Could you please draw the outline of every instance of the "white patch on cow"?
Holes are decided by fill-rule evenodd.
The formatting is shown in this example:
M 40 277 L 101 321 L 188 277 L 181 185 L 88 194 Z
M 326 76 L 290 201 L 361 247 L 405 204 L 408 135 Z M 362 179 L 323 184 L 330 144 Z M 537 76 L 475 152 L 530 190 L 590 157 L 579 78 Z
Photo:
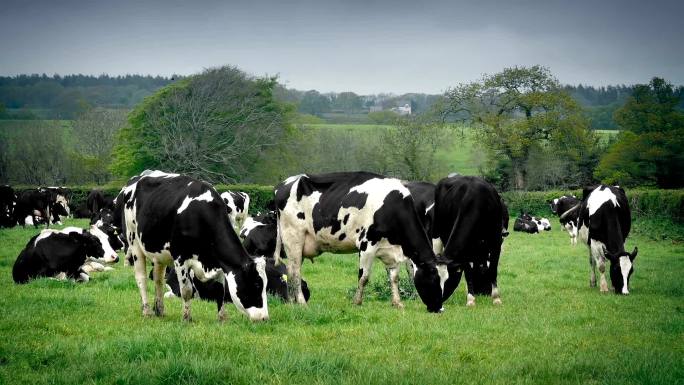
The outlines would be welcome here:
M 239 234 L 241 238 L 246 238 L 253 229 L 260 226 L 264 226 L 266 225 L 262 223 L 255 220 L 251 217 L 248 217 L 245 221 L 241 229 L 240 230 Z
M 474 268 L 474 263 L 473 262 L 469 262 L 470 267 L 471 269 Z
M 42 231 L 41 232 L 38 236 L 34 241 L 34 247 L 36 247 L 38 243 L 38 242 L 51 236 L 55 231 L 51 229 L 47 229 Z
M 622 294 L 629 294 L 628 285 L 628 281 L 629 273 L 632 267 L 632 262 L 628 256 L 620 256 L 619 261 L 620 267 L 623 279 L 623 286 L 621 290 Z
M 66 199 L 63 195 L 57 195 L 55 202 L 63 206 L 68 216 L 70 213 L 70 209 L 68 205 L 68 203 Z
M 436 265 L 439 277 L 440 277 L 440 287 L 442 292 L 442 296 L 444 293 L 444 285 L 446 281 L 449 277 L 448 268 L 447 270 L 447 265 L 441 264 L 437 264 L 439 265 Z
M 426 208 L 425 212 L 426 216 L 428 212 L 434 207 L 434 203 L 431 204 L 431 205 Z
M 190 181 L 187 185 L 188 186 L 190 186 L 193 182 L 194 181 Z
M 24 220 L 24 224 L 27 225 L 34 225 L 33 218 L 31 215 L 28 215 Z
M 150 177 L 172 178 L 180 176 L 179 175 L 179 174 L 172 173 L 168 173 L 158 170 L 153 170 L 151 171 L 147 170 L 140 174 L 141 176 Z
M 554 206 L 555 205 L 557 205 L 559 201 L 559 200 L 560 199 L 557 198 L 553 199 Z
M 374 202 L 373 207 L 381 208 L 382 202 L 389 193 L 396 190 L 400 192 L 404 198 L 410 196 L 409 190 L 398 180 L 386 178 L 374 178 L 368 180 L 361 184 L 351 188 L 349 192 L 355 192 L 368 194 L 368 199 L 381 199 L 380 204 Z
M 285 180 L 283 183 L 286 185 L 294 182 L 298 180 L 302 177 L 306 177 L 306 175 L 304 174 L 298 174 L 300 175 L 291 176 L 285 179 Z
M 614 207 L 620 207 L 617 201 L 617 197 L 610 189 L 606 187 L 602 190 L 600 188 L 604 186 L 600 186 L 593 190 L 590 194 L 587 201 L 587 205 L 589 212 L 589 216 L 593 215 L 603 204 L 609 201 L 613 203 Z
M 192 201 L 204 201 L 209 202 L 213 201 L 213 198 L 211 194 L 211 190 L 207 190 L 206 192 L 196 197 L 194 197 L 186 196 L 186 197 L 179 208 L 178 207 L 177 214 L 178 214 L 182 213 L 188 206 Z

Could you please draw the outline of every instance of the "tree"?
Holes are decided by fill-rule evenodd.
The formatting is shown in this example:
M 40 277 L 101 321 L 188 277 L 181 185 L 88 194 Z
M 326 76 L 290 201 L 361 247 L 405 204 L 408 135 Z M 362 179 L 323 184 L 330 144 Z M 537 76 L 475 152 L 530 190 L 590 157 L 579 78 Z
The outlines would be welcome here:
M 361 98 L 356 94 L 352 92 L 343 92 L 338 94 L 335 98 L 332 106 L 334 109 L 341 110 L 348 114 L 354 113 L 360 110 L 363 106 L 363 102 Z
M 215 183 L 231 183 L 247 180 L 265 149 L 276 144 L 286 128 L 289 106 L 275 100 L 273 90 L 277 83 L 275 78 L 254 78 L 233 67 L 227 66 L 216 69 L 210 69 L 165 87 L 147 99 L 129 115 L 128 124 L 118 133 L 111 170 L 115 174 L 125 178 L 149 168 L 159 168 L 169 171 L 184 173 Z
M 98 184 L 108 181 L 110 176 L 108 168 L 110 163 L 115 134 L 125 125 L 127 111 L 96 108 L 82 113 L 73 123 L 73 127 L 75 158 L 82 166 L 82 173 L 88 181 L 93 181 Z
M 636 85 L 632 95 L 623 106 L 614 113 L 614 119 L 624 131 L 620 133 L 617 140 L 608 150 L 596 170 L 596 177 L 607 183 L 619 183 L 625 185 L 655 185 L 664 188 L 684 187 L 684 113 L 677 108 L 683 89 L 677 89 L 663 79 L 654 77 L 649 84 Z
M 299 105 L 299 111 L 303 113 L 320 116 L 322 113 L 329 112 L 331 108 L 331 103 L 330 99 L 326 96 L 322 95 L 318 92 L 314 90 L 310 90 L 305 93 Z
M 447 91 L 443 102 L 435 104 L 443 109 L 439 112 L 445 121 L 449 115 L 471 123 L 477 137 L 488 150 L 492 159 L 504 159 L 508 165 L 512 187 L 516 189 L 528 188 L 527 175 L 529 168 L 535 166 L 529 162 L 532 151 L 546 151 L 570 160 L 568 173 L 564 178 L 568 184 L 582 184 L 591 179 L 591 174 L 582 163 L 587 156 L 592 160 L 597 141 L 588 129 L 588 121 L 583 115 L 580 107 L 569 95 L 561 89 L 558 82 L 544 66 L 506 68 L 495 75 L 485 75 L 481 81 L 457 86 Z

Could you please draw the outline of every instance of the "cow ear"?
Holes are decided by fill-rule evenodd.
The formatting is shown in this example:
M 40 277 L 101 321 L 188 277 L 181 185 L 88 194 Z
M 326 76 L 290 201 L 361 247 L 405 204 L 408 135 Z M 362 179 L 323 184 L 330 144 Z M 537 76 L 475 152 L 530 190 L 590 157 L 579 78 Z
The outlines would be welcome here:
M 613 254 L 606 250 L 604 255 L 605 255 L 606 258 L 612 262 L 615 262 L 619 260 L 619 255 Z
M 638 249 L 636 246 L 631 254 L 629 254 L 630 261 L 634 261 L 638 253 Z

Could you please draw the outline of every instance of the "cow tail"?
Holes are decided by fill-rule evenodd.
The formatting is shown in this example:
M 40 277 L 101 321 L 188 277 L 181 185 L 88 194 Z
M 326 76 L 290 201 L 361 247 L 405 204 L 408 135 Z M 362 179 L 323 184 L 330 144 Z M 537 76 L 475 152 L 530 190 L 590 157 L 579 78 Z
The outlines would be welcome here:
M 278 210 L 276 210 L 276 243 L 273 257 L 275 262 L 275 265 L 278 266 L 282 263 L 281 254 L 282 244 L 281 231 L 280 220 Z

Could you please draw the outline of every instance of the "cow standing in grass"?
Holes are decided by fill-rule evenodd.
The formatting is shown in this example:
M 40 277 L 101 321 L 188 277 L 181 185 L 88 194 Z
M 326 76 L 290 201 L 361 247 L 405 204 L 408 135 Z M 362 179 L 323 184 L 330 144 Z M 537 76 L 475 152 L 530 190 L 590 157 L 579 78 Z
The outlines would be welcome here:
M 228 214 L 231 224 L 236 231 L 239 231 L 244 223 L 248 216 L 249 205 L 250 203 L 250 198 L 248 194 L 244 192 L 238 192 L 228 191 L 221 194 L 221 197 L 226 204 Z
M 433 224 L 432 235 L 435 252 L 441 252 L 444 258 L 449 261 L 450 272 L 449 277 L 444 286 L 444 296 L 452 295 L 460 280 L 460 271 L 464 270 L 467 286 L 467 306 L 475 306 L 475 294 L 491 294 L 494 304 L 501 304 L 497 283 L 498 265 L 503 239 L 507 235 L 508 217 L 507 209 L 501 197 L 492 185 L 480 178 L 465 176 L 456 176 L 443 179 L 438 183 L 435 195 L 435 219 Z M 452 274 L 451 270 L 457 270 L 458 274 Z
M 574 195 L 570 196 L 565 195 L 558 198 L 548 201 L 553 213 L 559 216 L 559 220 L 561 225 L 561 228 L 569 233 L 571 239 L 570 240 L 571 245 L 575 246 L 577 244 L 578 228 L 578 211 L 569 211 L 581 202 Z
M 590 254 L 589 258 L 590 266 L 590 286 L 595 287 L 597 283 L 596 278 L 596 266 L 600 272 L 600 292 L 608 292 L 608 287 L 605 275 L 605 263 L 606 259 L 610 261 L 610 277 L 612 285 L 616 294 L 629 294 L 629 280 L 633 272 L 633 264 L 638 252 L 636 246 L 631 254 L 625 250 L 625 242 L 630 232 L 631 226 L 631 213 L 625 191 L 618 186 L 610 186 L 600 185 L 596 187 L 588 187 L 584 189 L 582 201 L 565 214 L 576 215 L 579 225 L 578 238 L 589 247 Z
M 133 259 L 136 280 L 142 301 L 142 313 L 146 316 L 152 314 L 147 298 L 146 261 L 149 257 L 153 265 L 155 293 L 154 313 L 161 317 L 164 312 L 163 298 L 166 266 L 173 266 L 178 278 L 183 305 L 183 320 L 191 321 L 191 311 L 190 304 L 195 290 L 192 277 L 204 282 L 215 281 L 222 287 L 227 286 L 235 306 L 253 321 L 268 319 L 265 265 L 265 258 L 253 258 L 248 255 L 228 221 L 226 205 L 213 187 L 207 183 L 185 176 L 157 171 L 147 171 L 139 176 L 132 178 L 115 199 L 115 207 L 123 211 L 124 228 L 127 244 L 127 255 Z M 219 300 L 219 320 L 225 319 L 224 300 Z
M 355 304 L 362 304 L 364 288 L 369 278 L 374 257 L 380 258 L 390 270 L 390 280 L 392 288 L 392 304 L 399 308 L 403 307 L 399 297 L 398 282 L 399 264 L 409 258 L 416 267 L 414 281 L 417 291 L 430 312 L 442 311 L 443 296 L 442 287 L 448 277 L 447 266 L 438 263 L 431 249 L 429 239 L 416 212 L 410 192 L 399 180 L 365 172 L 342 172 L 317 175 L 299 175 L 290 177 L 276 187 L 275 198 L 278 220 L 278 234 L 274 258 L 280 259 L 280 248 L 284 247 L 288 260 L 288 273 L 289 299 L 301 304 L 306 303 L 301 288 L 301 265 L 303 257 L 313 258 L 324 252 L 343 253 L 358 251 L 360 263 L 358 287 L 354 299 Z

